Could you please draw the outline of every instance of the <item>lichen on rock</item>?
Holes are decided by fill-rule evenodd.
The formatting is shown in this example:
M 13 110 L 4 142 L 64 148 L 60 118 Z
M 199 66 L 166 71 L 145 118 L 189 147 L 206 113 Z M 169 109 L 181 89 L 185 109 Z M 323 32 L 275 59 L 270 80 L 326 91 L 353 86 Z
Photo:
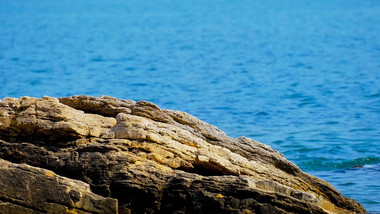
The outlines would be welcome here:
M 6 189 L 0 187 L 0 211 L 21 210 L 29 210 L 36 213 L 49 213 L 56 204 L 63 213 L 69 213 L 74 209 L 84 213 L 329 213 L 359 213 L 365 211 L 359 203 L 343 196 L 328 183 L 304 172 L 278 152 L 266 145 L 245 137 L 231 138 L 217 128 L 183 112 L 162 109 L 151 103 L 144 101 L 137 102 L 109 97 L 72 96 L 61 98 L 4 98 L 0 103 L 0 170 L 9 173 L 9 168 L 23 170 L 33 169 L 34 174 L 12 174 L 12 181 L 17 182 L 27 189 L 40 189 L 41 194 L 18 194 L 19 189 L 15 188 L 13 196 L 7 195 Z M 49 189 L 38 187 L 53 178 L 57 183 L 51 183 Z M 0 183 L 10 182 L 10 176 L 0 176 Z M 28 182 L 37 177 L 41 182 L 36 184 Z M 49 203 L 53 200 L 62 200 L 62 203 Z M 107 207 L 104 201 L 110 202 Z M 43 203 L 53 204 L 48 206 Z

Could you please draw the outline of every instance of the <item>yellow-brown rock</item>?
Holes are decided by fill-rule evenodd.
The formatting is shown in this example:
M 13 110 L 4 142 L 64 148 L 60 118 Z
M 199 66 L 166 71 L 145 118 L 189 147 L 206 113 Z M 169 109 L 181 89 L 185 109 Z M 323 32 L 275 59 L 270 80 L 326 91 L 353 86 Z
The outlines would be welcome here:
M 227 136 L 215 127 L 183 112 L 163 110 L 151 103 L 143 101 L 138 102 L 107 97 L 72 96 L 58 99 L 47 97 L 41 99 L 25 97 L 19 99 L 5 98 L 0 103 L 0 158 L 18 164 L 25 164 L 49 170 L 60 176 L 80 180 L 88 184 L 93 192 L 101 197 L 111 197 L 118 200 L 118 213 L 358 213 L 366 211 L 355 201 L 343 196 L 328 183 L 305 173 L 269 146 L 244 137 L 236 139 Z M 7 202 L 9 210 L 14 206 L 24 206 L 29 209 L 31 205 Z M 38 196 L 27 199 L 38 201 Z M 104 212 L 117 212 L 107 208 Z M 0 192 L 0 202 L 4 193 Z M 66 205 L 74 210 L 73 205 Z

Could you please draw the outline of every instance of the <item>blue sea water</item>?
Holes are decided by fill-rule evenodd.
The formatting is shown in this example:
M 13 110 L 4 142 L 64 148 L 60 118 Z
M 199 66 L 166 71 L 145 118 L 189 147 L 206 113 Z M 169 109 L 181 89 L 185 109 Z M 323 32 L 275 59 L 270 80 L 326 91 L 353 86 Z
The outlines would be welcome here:
M 151 1 L 123 0 L 64 0 L 60 1 L 42 0 L 0 0 L 0 98 L 27 96 L 41 97 L 45 95 L 58 97 L 82 94 L 97 96 L 108 95 L 126 99 L 151 101 L 163 108 L 185 111 L 216 126 L 231 136 L 236 137 L 244 135 L 270 145 L 307 172 L 328 181 L 346 196 L 351 197 L 363 204 L 368 211 L 380 213 L 380 0 L 240 0 L 194 0 L 190 1 L 168 0 Z

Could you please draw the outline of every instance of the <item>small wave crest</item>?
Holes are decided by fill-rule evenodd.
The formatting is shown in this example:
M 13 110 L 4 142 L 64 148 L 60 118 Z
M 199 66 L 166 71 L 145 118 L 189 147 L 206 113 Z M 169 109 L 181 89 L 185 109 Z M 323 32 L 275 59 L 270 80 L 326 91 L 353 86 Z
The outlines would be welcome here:
M 380 158 L 376 157 L 361 157 L 363 158 L 358 158 L 351 160 L 334 162 L 326 160 L 315 160 L 301 163 L 300 166 L 303 170 L 308 171 L 326 171 L 344 169 L 361 168 L 359 167 L 372 168 L 380 168 Z

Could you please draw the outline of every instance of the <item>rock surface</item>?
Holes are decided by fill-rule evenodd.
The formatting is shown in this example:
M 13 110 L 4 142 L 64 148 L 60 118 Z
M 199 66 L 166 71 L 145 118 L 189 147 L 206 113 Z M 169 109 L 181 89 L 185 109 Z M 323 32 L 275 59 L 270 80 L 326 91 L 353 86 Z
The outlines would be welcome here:
M 0 159 L 0 213 L 39 213 L 43 212 L 54 213 L 116 213 L 118 208 L 116 199 L 102 197 L 91 192 L 89 185 L 81 181 L 70 179 L 57 175 L 52 171 L 34 167 L 24 164 L 14 164 L 4 160 Z
M 269 146 L 244 137 L 236 139 L 227 136 L 220 130 L 184 112 L 161 109 L 149 102 L 124 100 L 108 97 L 73 96 L 62 98 L 43 97 L 42 99 L 25 97 L 19 99 L 5 98 L 0 102 L 0 212 L 13 213 L 259 213 L 360 213 L 365 211 L 359 203 L 343 196 L 328 183 L 304 172 Z

